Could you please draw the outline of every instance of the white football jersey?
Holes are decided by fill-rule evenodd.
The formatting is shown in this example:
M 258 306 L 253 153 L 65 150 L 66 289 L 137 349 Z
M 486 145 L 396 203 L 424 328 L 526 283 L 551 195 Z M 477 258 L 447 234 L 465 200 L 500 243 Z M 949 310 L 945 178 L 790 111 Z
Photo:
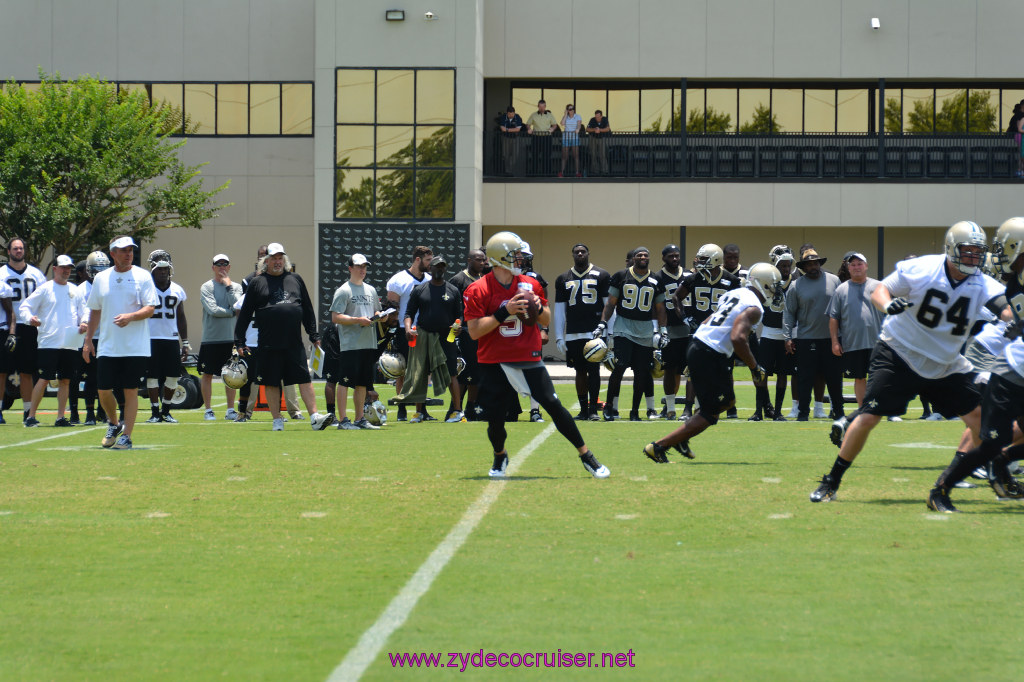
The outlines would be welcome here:
M 425 274 L 422 279 L 416 279 L 408 269 L 405 269 L 392 276 L 387 283 L 386 288 L 387 292 L 393 292 L 400 297 L 400 301 L 398 311 L 398 318 L 400 326 L 404 319 L 405 313 L 412 290 L 417 286 L 428 280 L 429 276 Z
M 730 336 L 734 322 L 741 313 L 750 308 L 755 307 L 763 316 L 763 307 L 758 296 L 753 290 L 744 287 L 730 291 L 719 299 L 717 310 L 700 325 L 694 335 L 698 339 L 714 350 L 726 356 L 731 356 L 734 351 Z
M 172 281 L 166 291 L 161 291 L 157 286 L 155 289 L 159 302 L 155 309 L 154 314 L 148 319 L 149 325 L 150 338 L 165 340 L 179 338 L 177 326 L 177 306 L 188 298 L 184 290 L 178 283 Z
M 934 379 L 956 372 L 969 371 L 969 362 L 964 370 L 960 350 L 986 303 L 1005 293 L 1004 286 L 978 271 L 953 286 L 946 271 L 946 256 L 941 254 L 925 256 L 897 263 L 896 270 L 882 281 L 893 297 L 904 297 L 914 305 L 901 314 L 887 316 L 883 323 L 880 339 L 889 345 L 922 377 Z
M 0 298 L 5 298 L 9 299 L 13 297 L 13 292 L 4 280 L 0 279 Z M 9 323 L 6 312 L 1 306 L 0 309 L 0 330 L 7 330 Z
M 47 281 L 45 275 L 35 266 L 27 265 L 20 274 L 7 265 L 0 266 L 0 280 L 4 281 L 11 290 L 10 296 L 13 309 L 16 317 L 21 302 L 28 298 L 36 289 Z

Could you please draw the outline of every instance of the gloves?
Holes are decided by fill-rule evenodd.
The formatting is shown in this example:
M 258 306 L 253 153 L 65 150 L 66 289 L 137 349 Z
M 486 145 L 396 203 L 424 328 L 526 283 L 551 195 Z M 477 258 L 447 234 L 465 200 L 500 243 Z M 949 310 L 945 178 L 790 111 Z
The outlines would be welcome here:
M 914 304 L 903 297 L 896 297 L 898 298 L 893 298 L 887 306 L 885 312 L 890 315 L 895 315 L 903 312 Z
M 567 346 L 565 340 L 559 337 L 556 341 L 556 346 L 558 350 L 564 354 L 568 353 L 567 352 Z
M 596 339 L 601 338 L 607 336 L 607 322 L 601 321 L 597 326 L 592 334 L 592 338 Z
M 763 367 L 758 365 L 753 369 L 751 370 L 751 374 L 753 382 L 758 385 L 763 384 L 767 381 L 767 374 Z
M 17 338 L 12 331 L 7 338 L 4 344 L 4 347 L 7 352 L 12 353 L 15 351 L 17 340 Z
M 692 333 L 696 331 L 700 324 L 700 323 L 695 320 L 692 316 L 689 316 L 683 319 L 684 322 L 689 328 Z
M 670 340 L 669 338 L 668 329 L 663 328 L 653 334 L 653 343 L 654 347 L 660 350 L 666 348 Z

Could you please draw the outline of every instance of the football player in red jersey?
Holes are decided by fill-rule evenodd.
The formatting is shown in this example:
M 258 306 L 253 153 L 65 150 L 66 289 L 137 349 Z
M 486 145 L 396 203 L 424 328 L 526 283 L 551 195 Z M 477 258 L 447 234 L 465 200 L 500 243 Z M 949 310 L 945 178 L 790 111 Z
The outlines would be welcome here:
M 540 326 L 548 326 L 551 314 L 540 283 L 533 278 L 522 274 L 522 240 L 512 232 L 498 232 L 487 241 L 485 252 L 493 269 L 468 287 L 464 293 L 465 317 L 470 337 L 477 341 L 480 382 L 476 410 L 488 423 L 487 433 L 494 452 L 494 461 L 488 475 L 495 478 L 505 477 L 508 464 L 506 442 L 505 416 L 511 403 L 518 405 L 518 393 L 533 397 L 551 417 L 557 429 L 577 450 L 583 466 L 597 479 L 609 476 L 609 470 L 599 463 L 587 447 L 574 420 L 558 398 L 548 373 L 542 361 Z

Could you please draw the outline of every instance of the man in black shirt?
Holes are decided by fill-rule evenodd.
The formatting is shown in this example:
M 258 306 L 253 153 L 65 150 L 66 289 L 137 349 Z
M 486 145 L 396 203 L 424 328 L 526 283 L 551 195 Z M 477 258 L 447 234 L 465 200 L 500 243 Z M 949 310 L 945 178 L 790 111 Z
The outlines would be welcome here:
M 474 410 L 478 386 L 477 342 L 470 337 L 467 327 L 463 326 L 462 331 L 458 334 L 456 342 L 459 352 L 465 363 L 465 369 L 457 377 L 461 394 L 465 396 L 465 406 L 464 413 L 468 421 L 476 421 L 476 414 Z M 468 253 L 466 268 L 448 280 L 457 287 L 461 297 L 470 285 L 486 273 L 488 269 L 488 262 L 487 257 L 483 249 L 474 249 Z M 454 401 L 449 407 L 449 412 L 455 410 Z
M 334 414 L 321 415 L 317 412 L 315 395 L 306 363 L 306 353 L 300 336 L 304 326 L 312 344 L 320 346 L 315 311 L 302 278 L 291 271 L 291 265 L 281 244 L 270 243 L 262 273 L 250 281 L 241 310 L 237 318 L 234 336 L 236 347 L 245 349 L 245 334 L 250 321 L 255 317 L 258 338 L 257 361 L 260 375 L 255 378 L 264 387 L 273 419 L 273 430 L 282 431 L 284 421 L 280 414 L 281 396 L 281 385 L 299 384 L 299 391 L 309 413 L 313 430 L 323 430 L 334 421 Z
M 518 162 L 520 139 L 520 135 L 523 125 L 523 121 L 512 106 L 508 106 L 504 117 L 499 119 L 499 128 L 501 132 L 502 151 L 505 175 L 512 176 L 516 174 Z
M 586 130 L 589 135 L 590 169 L 591 175 L 609 175 L 609 170 L 606 148 L 606 141 L 610 134 L 610 123 L 601 110 L 596 110 L 594 115 L 587 124 Z
M 665 398 L 664 416 L 668 419 L 676 419 L 675 404 L 681 376 L 687 365 L 686 357 L 691 329 L 680 314 L 682 309 L 675 306 L 674 295 L 687 273 L 680 267 L 681 255 L 680 248 L 674 244 L 667 244 L 662 251 L 663 268 L 655 273 L 655 277 L 661 284 L 665 292 L 665 305 L 669 338 L 669 343 L 661 353 L 661 359 L 664 370 L 663 387 Z

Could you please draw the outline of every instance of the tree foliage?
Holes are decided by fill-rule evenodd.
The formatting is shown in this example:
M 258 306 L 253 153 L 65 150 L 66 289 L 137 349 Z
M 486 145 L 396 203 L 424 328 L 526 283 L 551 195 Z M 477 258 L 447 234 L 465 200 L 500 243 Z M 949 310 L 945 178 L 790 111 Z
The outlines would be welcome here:
M 151 240 L 160 229 L 180 227 L 200 228 L 225 206 L 214 206 L 214 197 L 229 184 L 204 192 L 199 176 L 201 165 L 187 166 L 178 159 L 178 151 L 187 141 L 168 137 L 182 128 L 182 112 L 164 103 L 150 103 L 145 91 L 117 92 L 113 84 L 89 76 L 65 82 L 58 75 L 41 74 L 41 85 L 33 90 L 11 82 L 0 88 L 0 236 L 5 242 L 16 236 L 25 238 L 28 261 L 37 261 L 52 247 L 54 255 L 103 248 L 118 234 L 132 235 L 137 241 Z
M 900 100 L 896 98 L 886 98 L 885 115 L 885 132 L 932 133 L 997 132 L 998 113 L 996 104 L 991 102 L 991 92 L 987 90 L 972 90 L 968 101 L 967 90 L 960 90 L 955 96 L 944 99 L 936 112 L 934 96 L 927 99 L 914 101 L 912 109 L 907 113 L 907 124 L 904 128 L 900 107 Z
M 764 104 L 758 104 L 751 120 L 743 123 L 740 127 L 739 132 L 744 133 L 765 134 L 782 132 L 777 122 L 777 116 L 773 115 L 769 107 Z

